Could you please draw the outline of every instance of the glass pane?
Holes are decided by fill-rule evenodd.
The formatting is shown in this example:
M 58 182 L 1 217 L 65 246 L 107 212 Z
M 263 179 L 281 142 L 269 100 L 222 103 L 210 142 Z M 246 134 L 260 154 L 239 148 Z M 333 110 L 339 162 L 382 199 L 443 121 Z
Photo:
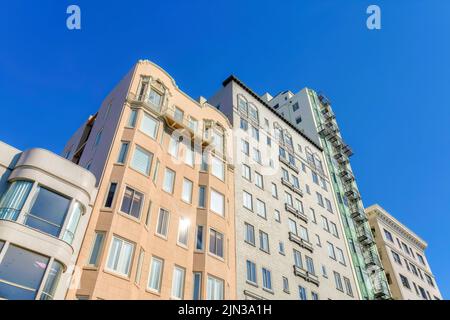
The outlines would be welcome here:
M 60 262 L 54 261 L 49 272 L 41 297 L 41 300 L 53 300 L 55 291 L 57 286 L 63 270 L 63 267 Z
M 31 209 L 31 216 L 29 215 L 26 222 L 26 225 L 37 229 L 54 236 L 58 236 L 67 213 L 69 207 L 70 201 L 68 198 L 62 196 L 40 186 L 37 197 Z
M 193 296 L 193 300 L 200 300 L 201 298 L 201 273 L 194 273 L 194 281 Z
M 134 191 L 131 188 L 127 187 L 124 193 L 121 209 L 122 212 L 129 214 L 131 210 L 132 200 L 133 195 Z
M 14 181 L 9 187 L 7 191 L 3 196 L 0 201 L 0 219 L 5 219 L 16 220 L 18 215 L 24 204 L 32 187 L 33 183 L 28 181 Z
M 6 299 L 34 299 L 43 277 L 49 261 L 49 258 L 31 252 L 12 245 L 10 245 L 0 265 L 0 297 Z
M 96 233 L 94 242 L 90 258 L 88 264 L 90 265 L 97 266 L 99 254 L 102 247 L 103 242 L 104 238 L 104 234 L 102 233 Z
M 136 170 L 146 175 L 149 175 L 150 171 L 151 163 L 153 155 L 149 152 L 146 151 L 139 147 L 136 147 L 131 164 L 131 167 Z
M 159 292 L 160 290 L 160 282 L 162 270 L 163 263 L 162 260 L 156 258 L 152 258 L 151 271 L 149 279 L 149 288 L 155 290 Z
M 138 219 L 140 218 L 140 214 L 142 206 L 143 198 L 143 194 L 140 193 L 135 191 L 134 194 L 132 202 L 132 206 L 131 210 L 130 215 Z
M 158 121 L 154 118 L 147 114 L 144 114 L 141 125 L 141 131 L 153 138 L 156 138 L 158 126 Z
M 67 224 L 66 230 L 62 239 L 70 244 L 73 242 L 73 241 L 78 224 L 81 217 L 84 211 L 83 207 L 79 202 L 75 202 L 72 212 L 70 216 L 69 221 Z

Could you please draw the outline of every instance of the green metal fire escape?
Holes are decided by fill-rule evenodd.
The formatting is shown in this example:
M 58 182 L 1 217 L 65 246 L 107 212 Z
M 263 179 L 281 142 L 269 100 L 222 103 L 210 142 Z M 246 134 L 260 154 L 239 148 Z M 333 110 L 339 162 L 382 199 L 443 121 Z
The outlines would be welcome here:
M 308 89 L 308 93 L 313 106 L 317 127 L 327 160 L 327 164 L 331 177 L 334 192 L 338 201 L 338 207 L 343 221 L 346 238 L 348 242 L 361 293 L 363 299 L 390 299 L 391 297 L 385 274 L 376 247 L 360 195 L 350 163 L 349 158 L 353 153 L 350 147 L 344 143 L 329 101 L 325 96 L 316 94 L 313 90 Z

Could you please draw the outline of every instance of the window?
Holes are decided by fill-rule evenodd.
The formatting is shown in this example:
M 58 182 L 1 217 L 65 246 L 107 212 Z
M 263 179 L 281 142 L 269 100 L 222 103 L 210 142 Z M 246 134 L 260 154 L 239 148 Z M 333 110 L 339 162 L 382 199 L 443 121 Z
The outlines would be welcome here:
M 186 217 L 181 217 L 179 221 L 178 230 L 178 240 L 177 238 L 178 244 L 185 246 L 189 245 L 188 244 L 189 228 L 190 223 L 189 219 L 185 218 Z
M 160 163 L 159 159 L 156 160 L 155 168 L 153 173 L 152 182 L 156 184 L 158 176 L 159 169 Z
M 59 237 L 60 232 L 65 220 L 70 204 L 70 199 L 49 190 L 43 187 L 38 187 L 37 196 L 26 219 L 25 224 L 30 227 L 51 235 L 57 237 Z
M 289 283 L 288 278 L 284 277 L 282 277 L 283 286 L 283 290 L 285 293 L 289 293 Z
M 329 199 L 325 198 L 326 208 L 329 212 L 333 213 L 333 211 L 331 203 Z
M 404 287 L 409 289 L 411 288 L 409 282 L 409 280 L 404 276 L 400 274 L 399 274 L 402 284 Z
M 193 182 L 185 178 L 183 180 L 182 196 L 182 200 L 190 204 L 192 203 L 192 196 Z
M 289 181 L 289 174 L 287 170 L 283 168 L 281 168 L 282 170 L 282 175 L 283 179 L 287 182 Z
M 223 258 L 224 254 L 223 245 L 224 247 L 224 237 L 222 233 L 218 232 L 213 229 L 210 229 L 210 237 L 209 248 L 209 252 L 219 257 Z
M 336 224 L 330 221 L 330 223 L 329 224 L 331 233 L 337 238 L 339 238 L 338 230 Z
M 184 111 L 179 108 L 175 107 L 174 113 L 174 117 L 177 121 L 182 123 L 184 118 Z
M 211 159 L 211 163 L 212 169 L 211 171 L 212 175 L 223 181 L 224 181 L 225 175 L 225 166 L 223 161 L 216 157 L 212 157 Z
M 169 221 L 169 212 L 161 208 L 159 212 L 158 218 L 157 225 L 156 233 L 161 236 L 166 237 L 167 237 Z
M 134 246 L 133 244 L 127 241 L 117 237 L 113 236 L 108 259 L 107 266 L 109 270 L 128 277 L 130 270 L 133 256 Z
M 102 250 L 105 234 L 104 232 L 95 231 L 94 241 L 92 247 L 88 261 L 88 265 L 93 266 L 98 266 L 98 262 L 101 250 Z
M 199 251 L 203 251 L 204 249 L 204 227 L 201 225 L 197 225 L 196 236 L 196 242 L 195 249 Z
M 184 293 L 185 270 L 185 269 L 178 266 L 175 266 L 173 271 L 172 284 L 172 288 L 171 292 L 172 298 L 177 299 L 183 299 Z
M 240 128 L 245 131 L 249 130 L 248 129 L 248 121 L 242 118 L 240 120 Z
M 417 253 L 416 254 L 421 264 L 425 266 L 426 264 L 424 259 L 423 256 Z
M 53 261 L 53 262 L 49 270 L 48 276 L 41 294 L 40 300 L 53 300 L 59 280 L 63 271 L 63 265 L 57 261 Z
M 432 278 L 427 274 L 425 274 L 425 276 L 427 283 L 433 287 L 435 286 Z
M 17 247 L 10 244 L 0 264 L 0 298 L 14 300 L 31 300 L 35 299 L 49 263 L 49 258 L 37 254 L 27 250 Z
M 189 128 L 195 133 L 197 133 L 198 129 L 198 120 L 194 119 L 196 118 L 189 117 L 188 124 Z
M 301 116 L 300 116 L 296 118 L 296 124 L 299 124 L 302 120 Z
M 329 257 L 335 260 L 336 260 L 336 256 L 333 244 L 332 244 L 329 242 L 327 242 L 327 246 L 328 252 Z
M 320 247 L 321 247 L 321 242 L 320 237 L 317 233 L 316 236 L 316 245 Z
M 294 258 L 294 262 L 295 266 L 299 268 L 303 268 L 303 264 L 301 254 L 300 252 L 294 249 L 293 252 Z
M 259 129 L 253 126 L 251 128 L 251 134 L 254 139 L 258 141 L 259 141 Z
M 110 187 L 106 198 L 104 207 L 107 208 L 111 208 L 114 198 L 117 187 L 117 183 L 114 182 L 110 184 Z
M 208 276 L 207 285 L 207 300 L 223 300 L 224 292 L 224 284 L 223 280 L 210 276 Z
M 300 189 L 300 186 L 298 177 L 297 177 L 293 175 L 291 176 L 292 180 L 292 183 L 295 188 Z
M 249 181 L 251 181 L 251 171 L 250 167 L 244 164 L 242 166 L 242 176 Z
M 266 144 L 269 146 L 271 146 L 272 142 L 271 144 L 271 139 L 268 135 L 266 138 Z
M 137 268 L 135 278 L 135 282 L 138 286 L 140 283 L 141 275 L 142 271 L 142 267 L 145 255 L 145 252 L 141 247 L 140 251 L 137 264 Z
M 329 228 L 328 221 L 326 218 L 327 217 L 321 216 L 322 221 L 322 225 L 323 229 L 329 232 Z
M 281 222 L 281 216 L 280 211 L 279 211 L 275 209 L 274 211 L 274 215 L 275 221 L 280 222 Z
M 185 157 L 184 162 L 191 167 L 194 167 L 195 154 L 194 152 L 191 144 L 190 141 L 189 142 L 185 144 Z
M 314 183 L 318 185 L 319 185 L 319 182 L 318 175 L 314 172 L 312 170 L 311 174 L 312 172 L 312 178 Z
M 245 224 L 245 241 L 250 244 L 254 246 L 255 244 L 255 233 L 254 226 L 250 224 L 246 223 Z
M 136 109 L 132 109 L 129 116 L 127 126 L 131 128 L 134 128 L 136 124 L 137 117 L 138 111 Z
M 277 199 L 278 199 L 278 194 L 277 185 L 274 183 L 272 183 L 272 189 L 271 187 L 272 197 L 273 197 Z
M 297 102 L 293 104 L 292 107 L 292 108 L 294 112 L 298 110 L 299 109 L 299 105 Z
M 268 234 L 260 230 L 259 232 L 260 244 L 260 249 L 265 252 L 269 253 L 269 238 Z
M 221 215 L 219 216 L 224 216 L 224 209 L 225 211 L 224 204 L 224 195 L 212 189 L 211 188 L 210 197 L 210 207 L 211 211 L 215 213 Z
M 324 278 L 328 278 L 327 270 L 325 265 L 322 265 L 322 275 Z
M 343 277 L 346 290 L 347 295 L 354 297 L 353 296 L 353 292 L 350 280 L 348 279 L 349 278 Z
M 256 272 L 256 266 L 254 262 L 248 260 L 246 261 L 247 271 L 247 281 L 252 283 L 255 284 L 257 283 Z
M 317 223 L 315 212 L 313 208 L 310 208 L 310 218 L 313 223 Z
M 249 156 L 249 145 L 248 141 L 242 140 L 241 141 L 241 151 L 248 156 Z
M 313 259 L 311 257 L 307 256 L 305 256 L 306 266 L 307 266 L 307 270 L 310 274 L 315 275 L 315 271 Z
M 206 186 L 201 185 L 200 187 L 199 185 L 199 200 L 198 204 L 199 208 L 205 208 L 206 206 Z
M 309 242 L 309 237 L 307 228 L 303 227 L 305 226 L 300 225 L 299 228 L 299 234 L 302 239 L 308 242 Z
M 99 142 L 100 143 L 102 135 L 103 129 L 103 128 L 97 133 L 94 143 L 94 147 L 98 146 Z
M 317 199 L 318 203 L 320 206 L 324 207 L 324 203 L 322 195 L 320 193 L 316 192 Z
M 403 242 L 402 241 L 402 246 L 404 251 L 409 255 L 410 255 L 410 252 L 408 246 Z
M 129 146 L 129 142 L 123 142 L 121 143 L 121 147 L 120 149 L 118 158 L 117 163 L 122 164 L 124 164 L 125 163 L 128 150 Z
M 292 195 L 287 192 L 285 192 L 285 203 L 292 207 L 293 205 L 293 200 Z
M 252 104 L 250 102 L 248 105 L 248 114 L 250 118 L 256 121 L 259 121 L 258 112 L 257 108 Z
M 264 202 L 258 199 L 256 201 L 256 211 L 257 215 L 265 219 L 266 219 L 266 206 Z
M 163 270 L 164 261 L 163 260 L 156 257 L 152 257 L 151 262 L 149 278 L 148 285 L 148 289 L 149 289 L 156 292 L 160 292 L 161 288 L 161 282 Z
M 295 199 L 295 205 L 294 207 L 298 212 L 303 213 L 304 213 L 303 203 L 298 199 Z
M 297 225 L 295 221 L 289 218 L 288 221 L 288 223 L 289 231 L 295 235 L 299 234 L 298 233 L 297 229 Z
M 214 147 L 214 149 L 218 151 L 222 154 L 223 154 L 224 150 L 224 137 L 223 133 L 216 130 L 213 130 L 212 133 L 212 139 Z
M 345 264 L 345 259 L 343 251 L 339 248 L 336 247 L 337 256 L 337 260 L 342 264 L 345 265 L 346 263 Z
M 285 248 L 284 243 L 280 241 L 279 244 L 279 253 L 283 255 L 285 255 Z
M 256 186 L 260 188 L 260 189 L 264 189 L 263 176 L 257 172 L 255 172 L 256 184 Z
M 312 300 L 319 300 L 319 298 L 318 293 L 311 291 L 311 296 Z
M 150 173 L 151 164 L 153 156 L 153 154 L 145 150 L 138 146 L 136 146 L 135 150 L 130 166 L 134 169 L 148 176 Z
M 141 124 L 140 130 L 145 134 L 154 139 L 156 139 L 158 130 L 159 122 L 155 118 L 151 116 L 146 113 L 144 113 L 144 115 L 142 119 Z
M 149 93 L 149 97 L 148 98 L 149 102 L 153 104 L 153 105 L 158 107 L 161 105 L 162 99 L 162 95 L 156 91 L 152 88 Z
M 265 268 L 262 268 L 263 287 L 264 288 L 268 290 L 272 290 L 271 272 L 271 271 Z
M 202 273 L 200 272 L 194 272 L 193 275 L 193 283 L 194 281 L 193 288 L 193 300 L 201 300 L 201 291 L 202 277 Z
M 307 296 L 306 289 L 304 287 L 300 286 L 298 287 L 299 289 L 299 299 L 302 300 L 307 300 Z
M 173 193 L 175 178 L 175 172 L 172 170 L 168 168 L 166 168 L 164 174 L 163 190 L 171 194 Z
M 251 210 L 252 212 L 253 208 L 252 195 L 249 193 L 245 191 L 243 191 L 243 206 L 249 210 Z
M 169 149 L 168 151 L 170 155 L 176 158 L 178 157 L 179 145 L 179 140 L 175 137 L 171 136 L 170 139 L 169 145 Z
M 253 149 L 253 160 L 258 163 L 261 164 L 261 153 L 258 149 L 254 148 Z
M 399 255 L 395 252 L 391 250 L 392 255 L 394 260 L 395 261 L 400 265 L 402 265 L 402 263 Z
M 137 219 L 139 219 L 140 218 L 143 200 L 144 197 L 143 194 L 134 190 L 129 187 L 126 187 L 124 194 L 120 211 Z
M 336 289 L 343 292 L 343 288 L 341 276 L 338 272 L 334 271 L 333 273 L 334 273 L 335 282 L 336 286 Z

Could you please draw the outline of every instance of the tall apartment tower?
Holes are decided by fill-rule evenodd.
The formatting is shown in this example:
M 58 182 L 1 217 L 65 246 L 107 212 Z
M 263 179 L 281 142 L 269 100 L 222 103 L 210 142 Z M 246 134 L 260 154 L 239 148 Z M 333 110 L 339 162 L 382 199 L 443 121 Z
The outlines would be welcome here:
M 94 176 L 88 171 L 49 151 L 37 148 L 21 151 L 0 141 L 0 300 L 31 300 L 36 299 L 43 300 L 64 299 L 67 291 L 71 284 L 72 274 L 76 271 L 74 267 L 89 220 L 96 193 Z
M 285 91 L 273 97 L 267 93 L 261 97 L 274 110 L 313 141 L 321 147 L 329 175 L 334 196 L 341 219 L 343 223 L 345 236 L 351 253 L 351 259 L 356 272 L 360 292 L 363 299 L 387 299 L 391 297 L 383 268 L 380 262 L 375 243 L 366 216 L 361 198 L 350 163 L 349 157 L 353 154 L 352 150 L 343 140 L 329 100 L 323 95 L 319 95 L 311 89 L 305 88 L 296 94 L 289 91 Z M 308 155 L 308 161 L 312 162 L 312 157 Z
M 441 300 L 442 296 L 438 288 L 437 283 L 425 255 L 425 250 L 427 247 L 427 243 L 391 215 L 379 205 L 373 205 L 365 209 L 370 225 L 375 236 L 375 240 L 377 247 L 388 281 L 393 298 L 401 300 Z
M 98 112 L 78 130 L 66 145 L 63 155 L 93 172 L 97 179 L 99 192 L 77 264 L 80 270 L 79 286 L 68 291 L 67 299 L 235 299 L 234 183 L 233 167 L 227 154 L 231 126 L 227 118 L 203 99 L 193 100 L 178 88 L 173 78 L 158 66 L 146 60 L 138 62 L 103 102 Z
M 208 102 L 226 114 L 233 125 L 234 147 L 234 163 L 236 234 L 236 281 L 237 299 L 360 299 L 359 294 L 338 211 L 334 198 L 329 174 L 324 165 L 325 160 L 323 150 L 318 141 L 312 140 L 296 127 L 284 119 L 256 94 L 233 75 L 223 82 L 223 86 Z

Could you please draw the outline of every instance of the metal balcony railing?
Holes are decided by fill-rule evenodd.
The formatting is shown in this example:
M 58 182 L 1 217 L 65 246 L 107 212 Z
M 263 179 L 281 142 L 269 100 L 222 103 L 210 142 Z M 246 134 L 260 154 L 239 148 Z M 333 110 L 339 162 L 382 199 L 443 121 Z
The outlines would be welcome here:
M 339 173 L 340 176 L 345 183 L 350 183 L 354 181 L 355 179 L 354 175 L 353 174 L 350 169 L 349 170 L 346 166 L 342 166 Z
M 339 152 L 335 154 L 334 157 L 340 166 L 345 165 L 349 163 L 349 159 L 348 158 L 344 153 L 340 152 Z
M 357 189 L 351 184 L 348 184 L 344 186 L 345 195 L 348 199 L 349 200 L 353 202 L 357 201 L 361 199 L 361 197 Z
M 313 252 L 313 245 L 308 241 L 291 232 L 289 232 L 289 240 L 295 243 L 301 247 L 311 252 Z
M 357 230 L 357 238 L 358 240 L 362 245 L 367 247 L 372 245 L 374 243 L 372 234 L 370 230 L 364 225 L 360 225 L 356 230 Z
M 350 206 L 350 212 L 352 219 L 356 221 L 358 224 L 363 223 L 367 221 L 367 217 L 362 207 L 358 204 L 355 204 Z
M 377 253 L 375 252 L 376 248 L 373 248 L 373 247 L 363 252 L 364 260 L 366 267 L 369 269 L 376 267 L 381 267 L 381 263 Z
M 391 299 L 391 297 L 388 285 L 386 280 L 385 279 L 383 273 L 385 272 L 381 269 L 379 269 L 378 272 L 375 272 L 370 275 L 372 281 L 374 294 L 375 299 L 380 300 L 384 300 Z
M 320 285 L 319 279 L 317 275 L 309 272 L 302 267 L 295 265 L 293 266 L 294 274 L 294 275 L 300 277 L 304 279 L 305 281 L 310 282 L 318 286 Z
M 345 144 L 342 148 L 342 152 L 348 156 L 349 157 L 351 157 L 353 154 L 353 152 L 350 146 L 346 144 L 346 146 Z

